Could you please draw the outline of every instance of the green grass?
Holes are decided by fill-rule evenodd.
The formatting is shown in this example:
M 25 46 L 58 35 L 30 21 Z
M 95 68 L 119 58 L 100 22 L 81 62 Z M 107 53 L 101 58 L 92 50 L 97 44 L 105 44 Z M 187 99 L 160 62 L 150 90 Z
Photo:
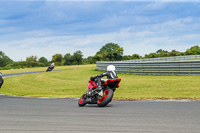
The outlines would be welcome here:
M 3 94 L 19 96 L 49 97 L 69 97 L 78 98 L 86 91 L 89 78 L 98 74 L 102 72 L 100 72 L 95 70 L 96 66 L 94 65 L 82 65 L 78 66 L 74 66 L 56 67 L 56 69 L 66 69 L 75 68 L 75 69 L 63 71 L 57 71 L 41 73 L 24 75 L 5 78 L 4 86 L 0 89 L 0 93 Z M 121 74 L 117 75 L 122 79 L 120 86 L 115 93 L 114 98 L 119 99 L 180 99 L 200 99 L 200 76 L 163 76 L 141 75 L 130 75 Z M 2 73 L 7 73 L 31 71 L 37 71 L 46 70 L 46 68 L 37 68 L 35 69 L 9 70 L 2 71 Z
M 46 71 L 47 67 L 40 67 L 36 68 L 29 68 L 15 69 L 5 70 L 1 70 L 1 71 L 3 74 L 14 73 L 26 72 L 41 71 Z M 79 68 L 81 67 L 77 65 L 75 66 L 56 66 L 54 70 L 63 69 Z
M 140 99 L 200 99 L 200 84 L 199 79 L 200 81 L 200 76 L 156 76 L 144 75 L 146 76 L 138 75 L 120 75 L 120 77 L 125 80 L 123 80 L 121 86 L 122 88 L 117 90 L 116 94 L 116 98 L 121 98 Z
M 200 59 L 190 59 L 193 60 L 200 60 Z

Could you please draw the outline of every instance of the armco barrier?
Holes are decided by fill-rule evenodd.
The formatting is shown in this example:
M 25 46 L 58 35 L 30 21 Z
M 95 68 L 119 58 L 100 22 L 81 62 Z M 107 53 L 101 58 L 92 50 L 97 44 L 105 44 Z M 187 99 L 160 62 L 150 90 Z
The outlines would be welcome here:
M 119 73 L 133 74 L 144 75 L 200 75 L 200 60 L 196 60 L 198 61 L 160 61 L 156 62 L 152 61 L 140 62 L 120 61 L 111 62 L 107 61 L 97 61 L 96 64 L 96 69 L 105 71 L 107 66 L 109 65 L 113 65 L 116 67 L 116 71 Z
M 154 58 L 140 59 L 128 60 L 122 61 L 125 62 L 145 62 L 150 61 L 154 62 L 163 61 L 180 61 L 187 60 L 196 59 L 200 59 L 200 55 L 187 55 L 185 56 L 178 56 L 164 57 Z

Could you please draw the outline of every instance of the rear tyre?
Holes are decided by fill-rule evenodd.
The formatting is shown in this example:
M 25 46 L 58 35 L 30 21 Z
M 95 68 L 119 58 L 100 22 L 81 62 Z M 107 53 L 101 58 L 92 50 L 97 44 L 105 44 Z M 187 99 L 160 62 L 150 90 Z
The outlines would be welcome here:
M 82 107 L 86 105 L 86 99 L 88 98 L 84 98 L 84 93 L 79 100 L 78 103 L 79 106 Z
M 46 71 L 46 72 L 50 71 L 50 69 L 49 67 Z
M 108 103 L 112 101 L 113 95 L 113 90 L 112 89 L 108 89 L 104 91 L 104 97 L 100 99 L 98 99 L 97 104 L 99 107 L 103 107 L 107 105 Z

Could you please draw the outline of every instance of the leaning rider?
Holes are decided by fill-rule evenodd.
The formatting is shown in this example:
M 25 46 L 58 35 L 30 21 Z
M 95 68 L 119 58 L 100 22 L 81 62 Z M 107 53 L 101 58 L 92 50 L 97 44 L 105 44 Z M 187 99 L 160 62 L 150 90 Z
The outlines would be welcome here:
M 97 79 L 96 83 L 97 81 L 96 85 L 97 83 L 97 90 L 102 90 L 102 86 L 101 81 L 104 82 L 106 82 L 106 80 L 109 79 L 117 79 L 118 78 L 117 73 L 115 70 L 115 66 L 113 65 L 111 65 L 107 66 L 107 71 L 102 74 L 100 74 L 94 77 L 89 78 L 93 81 L 96 79 Z M 107 79 L 106 79 L 100 79 L 105 76 L 106 76 L 107 76 L 107 78 Z
M 51 68 L 54 69 L 55 65 L 55 63 L 51 63 Z
M 1 87 L 2 86 L 4 82 L 3 77 L 1 71 L 0 74 L 0 89 Z

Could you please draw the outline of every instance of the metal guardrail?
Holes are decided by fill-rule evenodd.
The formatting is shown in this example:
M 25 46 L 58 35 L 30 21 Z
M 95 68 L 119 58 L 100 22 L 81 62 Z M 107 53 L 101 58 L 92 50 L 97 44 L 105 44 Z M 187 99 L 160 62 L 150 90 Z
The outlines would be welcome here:
M 116 67 L 116 71 L 119 73 L 133 74 L 144 75 L 200 75 L 200 60 L 195 60 L 193 61 L 156 61 L 158 62 L 152 61 L 135 62 L 125 61 L 117 61 L 113 62 L 105 61 L 97 61 L 96 64 L 96 69 L 105 71 L 107 66 L 109 65 L 113 65 Z M 198 59 L 200 57 L 199 55 Z
M 187 60 L 196 59 L 200 59 L 200 55 L 188 55 L 184 56 L 177 56 L 165 57 L 153 58 L 141 59 L 127 60 L 121 62 L 139 62 L 154 61 L 154 62 L 161 61 L 178 61 Z

